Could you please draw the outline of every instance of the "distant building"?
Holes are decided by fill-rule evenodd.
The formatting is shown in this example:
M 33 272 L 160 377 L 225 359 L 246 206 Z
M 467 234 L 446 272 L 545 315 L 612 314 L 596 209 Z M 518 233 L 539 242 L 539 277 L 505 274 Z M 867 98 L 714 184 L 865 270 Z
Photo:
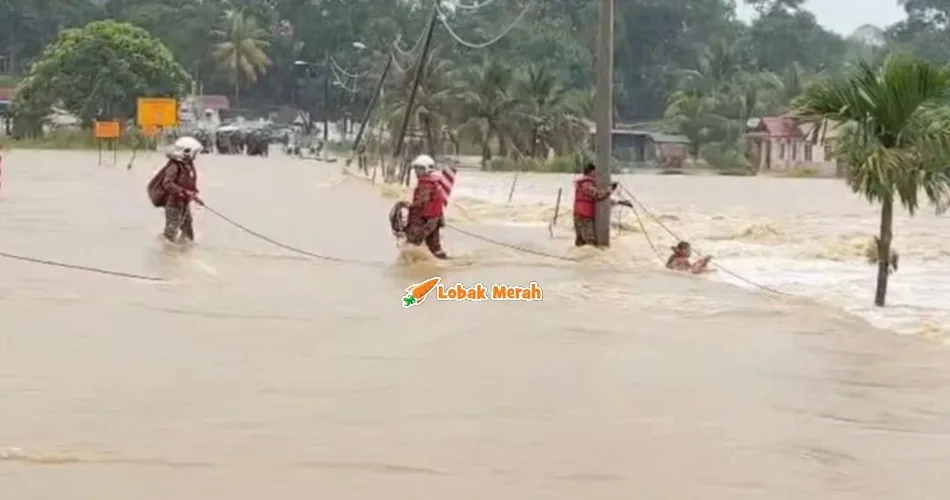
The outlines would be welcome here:
M 820 131 L 816 135 L 814 122 L 791 116 L 758 117 L 749 121 L 745 135 L 747 143 L 758 160 L 759 173 L 788 173 L 797 169 L 810 169 L 822 176 L 834 176 L 838 174 L 838 165 L 832 154 L 832 143 L 836 135 L 835 125 L 827 126 L 825 131 Z
M 614 128 L 612 136 L 612 144 L 613 156 L 621 161 L 637 163 L 652 163 L 658 165 L 680 165 L 689 155 L 690 141 L 685 136 L 648 131 Z M 589 130 L 591 135 L 591 144 L 596 144 L 596 126 L 592 126 Z

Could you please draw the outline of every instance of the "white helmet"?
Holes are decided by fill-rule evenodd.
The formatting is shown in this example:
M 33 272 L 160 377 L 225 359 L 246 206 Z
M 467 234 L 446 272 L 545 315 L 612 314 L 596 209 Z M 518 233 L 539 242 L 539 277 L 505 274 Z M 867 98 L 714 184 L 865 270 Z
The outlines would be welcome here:
M 202 144 L 195 138 L 188 136 L 178 138 L 168 152 L 169 157 L 180 160 L 194 160 L 203 148 Z
M 418 171 L 430 172 L 435 170 L 435 161 L 431 156 L 427 155 L 419 155 L 411 162 L 411 166 Z

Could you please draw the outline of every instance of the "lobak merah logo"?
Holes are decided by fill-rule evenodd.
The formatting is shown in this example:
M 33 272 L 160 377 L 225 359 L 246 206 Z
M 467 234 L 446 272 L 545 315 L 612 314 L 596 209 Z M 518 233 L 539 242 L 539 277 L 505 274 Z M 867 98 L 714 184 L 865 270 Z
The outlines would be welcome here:
M 441 283 L 441 277 L 433 277 L 422 282 L 411 285 L 405 289 L 406 294 L 402 299 L 403 308 L 407 308 L 419 305 L 435 292 L 434 297 L 440 301 L 464 302 L 499 301 L 519 301 L 534 302 L 543 300 L 543 290 L 536 282 L 531 282 L 525 286 L 516 286 L 505 284 L 495 284 L 488 286 L 479 283 L 469 286 L 458 283 L 452 286 L 447 286 Z

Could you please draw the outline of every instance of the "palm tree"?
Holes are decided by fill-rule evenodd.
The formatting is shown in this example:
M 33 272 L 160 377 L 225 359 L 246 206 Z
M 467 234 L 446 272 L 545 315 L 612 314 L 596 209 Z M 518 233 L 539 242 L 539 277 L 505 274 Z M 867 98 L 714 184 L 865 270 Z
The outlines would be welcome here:
M 218 65 L 229 72 L 233 81 L 235 92 L 235 103 L 237 107 L 240 96 L 240 90 L 242 83 L 254 84 L 259 77 L 264 74 L 271 61 L 265 51 L 269 46 L 269 42 L 263 39 L 267 36 L 265 31 L 259 27 L 255 19 L 245 14 L 243 10 L 237 11 L 229 11 L 225 14 L 226 30 L 218 30 L 214 32 L 222 41 L 214 47 L 213 56 Z
M 451 93 L 450 75 L 452 74 L 452 65 L 450 61 L 438 58 L 434 54 L 429 57 L 423 69 L 411 115 L 409 131 L 416 130 L 424 134 L 428 153 L 434 155 L 441 144 L 442 133 L 449 122 L 448 104 Z M 387 102 L 383 114 L 395 141 L 404 116 L 413 84 L 414 76 L 411 72 L 398 82 L 393 90 L 386 93 Z
M 539 157 L 550 147 L 556 147 L 561 139 L 572 136 L 574 131 L 586 127 L 583 119 L 573 113 L 571 107 L 578 102 L 571 100 L 571 92 L 563 86 L 555 74 L 546 66 L 529 66 L 517 85 L 517 97 L 520 103 L 519 112 L 526 137 L 522 142 L 524 151 L 532 157 Z
M 453 98 L 459 103 L 459 120 L 461 124 L 457 129 L 459 135 L 471 139 L 482 148 L 482 167 L 486 169 L 492 157 L 491 142 L 496 136 L 500 142 L 504 140 L 503 135 L 512 115 L 515 102 L 511 95 L 511 88 L 514 81 L 514 75 L 511 69 L 495 58 L 484 62 L 481 66 L 466 71 L 457 82 L 456 94 Z
M 837 123 L 844 127 L 844 133 L 838 140 L 835 153 L 838 160 L 845 165 L 847 182 L 853 191 L 864 196 L 869 202 L 881 204 L 878 271 L 875 305 L 884 307 L 888 281 L 894 205 L 898 200 L 912 216 L 919 205 L 921 190 L 939 212 L 946 210 L 950 199 L 950 113 L 946 106 L 950 98 L 950 70 L 942 69 L 912 57 L 892 54 L 878 70 L 863 62 L 847 76 L 839 79 L 825 78 L 810 86 L 795 102 L 799 115 L 825 123 Z

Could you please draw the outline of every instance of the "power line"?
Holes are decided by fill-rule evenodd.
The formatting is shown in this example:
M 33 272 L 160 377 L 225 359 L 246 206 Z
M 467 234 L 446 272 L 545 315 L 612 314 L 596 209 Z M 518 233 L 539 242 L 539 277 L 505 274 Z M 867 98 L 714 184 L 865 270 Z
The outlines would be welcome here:
M 520 22 L 531 7 L 530 3 L 521 12 L 511 24 L 498 36 L 486 42 L 480 43 L 469 42 L 465 40 L 449 25 L 446 14 L 437 6 L 439 21 L 453 39 L 462 45 L 472 49 L 484 49 L 497 43 L 510 33 L 513 28 Z

